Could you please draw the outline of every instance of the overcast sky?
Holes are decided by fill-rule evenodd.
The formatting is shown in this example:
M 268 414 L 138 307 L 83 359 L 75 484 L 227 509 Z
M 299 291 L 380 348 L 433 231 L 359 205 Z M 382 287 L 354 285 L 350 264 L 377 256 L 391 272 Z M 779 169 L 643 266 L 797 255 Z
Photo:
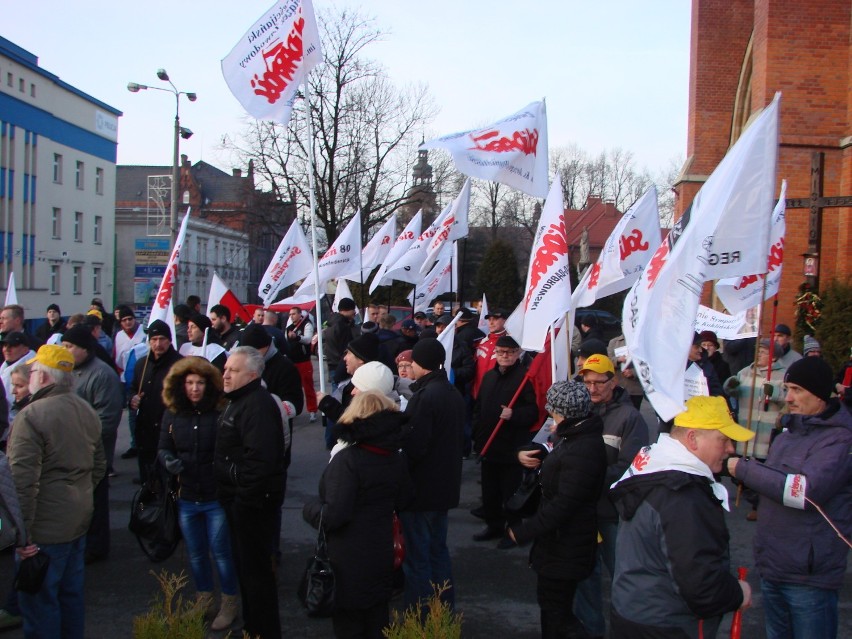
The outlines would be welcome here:
M 619 146 L 634 153 L 639 165 L 656 173 L 685 152 L 688 90 L 690 3 L 685 0 L 596 0 L 530 0 L 522 3 L 499 0 L 371 0 L 361 3 L 338 0 L 314 0 L 318 11 L 331 5 L 359 8 L 388 33 L 383 40 L 367 49 L 368 54 L 383 64 L 396 84 L 426 82 L 441 110 L 431 129 L 422 132 L 427 138 L 477 127 L 507 115 L 544 96 L 547 101 L 550 148 L 574 143 L 591 153 Z M 181 101 L 181 123 L 196 134 L 180 148 L 194 162 L 202 159 L 229 172 L 231 158 L 218 148 L 222 135 L 238 133 L 245 113 L 226 87 L 219 63 L 254 20 L 272 4 L 271 0 L 147 0 L 143 2 L 92 0 L 4 1 L 0 34 L 39 57 L 39 66 L 124 113 L 119 122 L 118 163 L 171 165 L 174 97 L 164 92 L 127 92 L 128 81 L 158 86 L 157 68 L 164 67 L 180 90 L 197 92 L 197 102 Z

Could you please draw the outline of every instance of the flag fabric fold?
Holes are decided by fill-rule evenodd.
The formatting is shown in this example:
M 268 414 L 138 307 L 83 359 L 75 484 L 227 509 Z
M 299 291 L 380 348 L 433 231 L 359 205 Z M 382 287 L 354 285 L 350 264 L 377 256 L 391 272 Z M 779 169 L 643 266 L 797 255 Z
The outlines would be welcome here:
M 652 186 L 624 214 L 608 238 L 598 259 L 586 272 L 572 295 L 573 308 L 582 308 L 590 306 L 598 299 L 629 289 L 639 277 L 642 271 L 660 244 L 661 236 L 656 187 Z
M 453 283 L 459 281 L 453 273 L 457 263 L 454 256 L 455 250 L 445 250 L 441 257 L 432 269 L 414 290 L 408 295 L 408 301 L 413 307 L 413 312 L 425 311 L 429 303 L 443 293 L 452 292 Z M 455 243 L 451 246 L 455 247 Z
M 542 351 L 550 325 L 567 312 L 571 306 L 571 291 L 567 233 L 564 217 L 563 195 L 560 182 L 555 180 L 546 199 L 535 233 L 528 270 L 524 295 L 519 309 L 522 320 L 522 330 L 521 345 L 525 350 Z
M 660 417 L 666 422 L 684 410 L 684 385 L 685 365 L 703 285 L 709 279 L 741 276 L 765 271 L 774 190 L 778 143 L 778 128 L 780 93 L 741 136 L 698 192 L 692 204 L 670 231 L 624 300 L 623 329 L 632 360 L 647 397 Z
M 180 258 L 184 243 L 189 219 L 192 209 L 188 208 L 182 222 L 157 294 L 153 303 L 149 321 L 162 320 L 170 327 L 173 339 L 175 335 L 174 314 L 172 300 L 174 287 L 178 278 Z
M 422 210 L 419 210 L 396 239 L 387 255 L 386 255 L 380 268 L 375 275 L 370 286 L 369 293 L 372 294 L 378 286 L 390 283 L 393 279 L 385 277 L 390 266 L 397 262 L 407 251 L 410 246 L 419 238 L 421 232 L 422 216 Z
M 14 276 L 14 272 L 10 272 L 7 288 L 5 300 L 5 305 L 19 304 L 17 296 Z
M 360 272 L 361 266 L 361 216 L 359 210 L 350 220 L 348 224 L 318 261 L 317 267 L 319 288 L 322 292 L 326 283 L 337 278 L 344 277 L 347 273 Z M 308 277 L 294 294 L 295 298 L 315 291 L 314 281 L 313 277 Z
M 715 285 L 715 290 L 719 298 L 732 315 L 741 313 L 763 302 L 763 280 L 767 277 L 765 298 L 769 299 L 778 293 L 782 274 L 786 228 L 785 217 L 787 182 L 782 180 L 780 196 L 773 211 L 769 248 L 765 273 L 754 274 L 738 277 L 719 279 Z
M 395 212 L 385 223 L 378 232 L 374 234 L 362 251 L 360 270 L 356 270 L 342 277 L 355 281 L 363 282 L 364 278 L 368 277 L 371 271 L 383 262 L 392 248 L 397 234 L 397 216 Z
M 279 245 L 258 287 L 258 293 L 265 307 L 274 302 L 279 292 L 284 288 L 308 276 L 311 272 L 313 265 L 312 253 L 299 222 L 295 219 Z
M 485 318 L 488 314 L 488 306 L 485 293 L 483 291 L 482 298 L 479 313 L 477 328 L 484 333 L 483 334 L 487 335 L 489 331 L 488 324 L 488 320 Z
M 548 153 L 546 108 L 544 100 L 531 103 L 519 111 L 486 127 L 447 135 L 422 143 L 421 149 L 444 148 L 451 154 L 458 171 L 471 177 L 502 183 L 535 197 L 545 197 L 548 192 Z
M 470 179 L 467 178 L 459 194 L 454 200 L 452 204 L 435 222 L 437 229 L 435 235 L 430 239 L 426 250 L 427 254 L 424 262 L 420 269 L 421 273 L 426 273 L 438 256 L 443 246 L 467 236 L 469 232 Z
M 249 114 L 258 119 L 270 120 L 286 125 L 289 121 L 298 88 L 310 70 L 323 61 L 320 39 L 311 0 L 279 0 L 253 23 L 221 63 L 222 72 L 229 89 Z
M 429 242 L 435 235 L 438 229 L 437 220 L 441 219 L 452 205 L 451 202 L 428 228 L 420 234 L 415 241 L 410 244 L 406 250 L 395 263 L 391 264 L 383 275 L 385 281 L 397 280 L 407 282 L 416 286 L 424 279 L 420 269 L 426 260 Z

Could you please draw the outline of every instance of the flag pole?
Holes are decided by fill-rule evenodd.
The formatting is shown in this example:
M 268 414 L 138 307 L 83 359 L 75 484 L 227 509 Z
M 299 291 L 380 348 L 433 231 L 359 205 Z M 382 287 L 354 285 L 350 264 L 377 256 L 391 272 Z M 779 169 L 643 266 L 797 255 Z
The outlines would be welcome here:
M 556 359 L 554 355 L 555 333 L 555 324 L 556 323 L 552 322 L 549 327 L 550 342 L 551 348 L 551 379 L 554 384 L 557 380 L 556 373 Z
M 313 260 L 313 270 L 316 310 L 316 333 L 318 337 L 319 382 L 321 392 L 326 393 L 324 353 L 322 323 L 321 294 L 319 285 L 316 216 L 316 204 L 314 172 L 315 168 L 315 162 L 313 142 L 313 128 L 311 116 L 311 104 L 308 75 L 304 82 L 304 94 L 306 107 L 309 165 L 308 175 L 309 181 L 309 196 L 311 220 Z

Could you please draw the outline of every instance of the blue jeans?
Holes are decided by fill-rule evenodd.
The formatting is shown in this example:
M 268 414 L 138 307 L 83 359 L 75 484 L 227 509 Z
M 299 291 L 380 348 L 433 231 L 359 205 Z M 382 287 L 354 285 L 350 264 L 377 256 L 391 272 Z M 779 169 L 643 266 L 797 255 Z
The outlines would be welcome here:
M 405 579 L 404 604 L 406 608 L 427 600 L 433 593 L 432 584 L 441 585 L 447 582 L 450 588 L 444 592 L 441 598 L 454 609 L 455 598 L 450 557 L 447 545 L 448 518 L 447 511 L 404 511 L 399 514 L 402 525 L 406 548 L 403 568 Z
M 85 535 L 71 542 L 59 544 L 41 544 L 40 549 L 50 557 L 49 567 L 40 591 L 35 594 L 18 592 L 18 599 L 23 619 L 24 634 L 29 639 L 84 639 L 84 569 Z
M 761 580 L 761 588 L 764 605 L 765 625 L 767 639 L 836 639 L 838 630 L 838 591 L 825 589 L 804 585 Z
M 618 526 L 617 522 L 598 521 L 598 528 L 603 541 L 597 547 L 595 566 L 591 575 L 578 583 L 574 599 L 573 612 L 583 625 L 587 633 L 593 636 L 604 636 L 606 633 L 602 594 L 602 566 L 606 565 L 611 580 L 614 574 L 615 550 Z
M 223 594 L 236 595 L 238 590 L 235 566 L 233 561 L 231 540 L 224 510 L 218 501 L 196 502 L 178 499 L 179 515 L 179 524 L 185 540 L 189 556 L 190 564 L 197 591 L 202 592 L 211 592 L 214 587 L 210 556 L 211 552 L 216 565 Z

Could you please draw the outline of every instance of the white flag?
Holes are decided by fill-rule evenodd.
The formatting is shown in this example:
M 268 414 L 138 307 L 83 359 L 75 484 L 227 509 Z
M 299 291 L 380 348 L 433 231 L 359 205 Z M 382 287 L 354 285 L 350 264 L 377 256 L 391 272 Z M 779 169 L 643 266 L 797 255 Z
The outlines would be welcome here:
M 319 286 L 322 291 L 326 283 L 352 272 L 358 273 L 360 269 L 361 247 L 361 216 L 359 211 L 352 217 L 347 225 L 319 260 L 317 265 Z M 315 290 L 313 277 L 308 277 L 294 294 L 295 297 L 311 292 Z
M 5 301 L 5 305 L 18 304 L 15 281 L 13 272 L 10 272 L 7 288 L 6 296 Z
M 467 236 L 469 231 L 470 179 L 467 179 L 460 192 L 451 205 L 435 222 L 438 230 L 428 243 L 426 258 L 420 270 L 421 274 L 427 272 L 434 261 L 438 259 L 438 255 L 444 245 Z
M 416 240 L 420 236 L 422 216 L 422 210 L 420 210 L 412 219 L 401 233 L 396 239 L 391 249 L 385 257 L 383 262 L 373 279 L 368 293 L 372 294 L 377 287 L 384 284 L 390 283 L 392 280 L 385 277 L 389 266 L 398 261 L 401 257 Z
M 188 208 L 181 225 L 156 297 L 154 301 L 149 319 L 149 324 L 156 320 L 163 320 L 170 328 L 173 341 L 175 338 L 174 316 L 172 300 L 174 286 L 178 278 L 180 258 L 184 243 L 191 210 Z
M 361 258 L 361 269 L 353 271 L 346 275 L 341 276 L 354 281 L 363 281 L 375 267 L 380 265 L 384 260 L 393 246 L 394 241 L 397 236 L 396 226 L 397 224 L 397 216 L 395 212 L 385 223 L 378 232 L 374 234 L 362 251 Z
M 647 397 L 661 418 L 666 422 L 684 410 L 684 377 L 688 351 L 693 337 L 693 328 L 704 283 L 708 279 L 746 275 L 765 271 L 778 145 L 778 111 L 780 94 L 775 99 L 742 135 L 697 194 L 691 206 L 671 230 L 625 299 L 623 328 L 630 354 Z
M 344 298 L 348 298 L 354 301 L 354 297 L 352 294 L 347 282 L 344 278 L 338 278 L 336 281 L 336 290 L 331 307 L 333 312 L 338 312 L 339 302 Z M 360 317 L 361 316 L 360 309 L 356 306 L 356 315 Z
M 555 179 L 546 200 L 535 233 L 526 282 L 524 298 L 521 303 L 523 326 L 521 346 L 525 350 L 542 352 L 550 325 L 567 312 L 571 305 L 570 265 L 568 255 L 568 243 L 564 214 L 563 195 L 560 181 Z
M 264 306 L 268 306 L 274 301 L 281 289 L 305 277 L 311 272 L 313 265 L 312 254 L 297 218 L 293 222 L 279 245 L 258 287 L 258 293 L 262 300 Z
M 444 347 L 446 353 L 444 367 L 450 380 L 453 381 L 452 372 L 452 353 L 454 346 L 454 341 L 456 330 L 456 325 L 461 313 L 457 313 L 453 319 L 442 332 L 438 335 L 437 339 Z
M 479 313 L 477 328 L 481 331 L 486 335 L 489 333 L 488 322 L 486 318 L 488 314 L 488 307 L 485 293 L 483 291 L 482 298 Z
M 716 282 L 715 291 L 722 302 L 729 311 L 734 314 L 741 313 L 761 303 L 763 299 L 763 279 L 767 277 L 765 298 L 768 299 L 777 294 L 781 280 L 786 228 L 785 216 L 787 180 L 782 180 L 781 192 L 773 213 L 772 226 L 770 234 L 770 244 L 767 258 L 766 273 L 753 274 L 742 277 L 726 278 Z
M 548 154 L 546 109 L 544 101 L 532 102 L 521 110 L 487 127 L 448 135 L 421 144 L 421 149 L 444 148 L 450 152 L 457 168 L 461 173 L 476 178 L 502 183 L 535 197 L 545 197 L 548 192 Z
M 453 257 L 454 251 L 445 251 L 442 257 L 424 279 L 408 297 L 409 304 L 413 305 L 414 312 L 425 311 L 430 301 L 444 293 L 451 292 L 453 284 L 458 281 L 453 272 L 456 262 Z
M 428 228 L 422 232 L 399 259 L 388 267 L 383 277 L 386 281 L 395 280 L 404 281 L 417 286 L 423 279 L 420 269 L 426 259 L 429 242 L 435 235 L 438 229 L 437 222 L 453 204 L 451 202 Z
M 656 187 L 652 186 L 648 191 L 633 204 L 623 216 L 610 235 L 596 263 L 587 270 L 572 296 L 573 308 L 582 308 L 590 306 L 598 299 L 629 289 L 639 277 L 642 271 L 660 244 L 661 236 Z
M 247 112 L 257 119 L 271 120 L 284 125 L 288 123 L 298 87 L 311 69 L 323 61 L 319 35 L 311 0 L 280 0 L 254 22 L 221 63 L 223 75 L 230 90 Z

